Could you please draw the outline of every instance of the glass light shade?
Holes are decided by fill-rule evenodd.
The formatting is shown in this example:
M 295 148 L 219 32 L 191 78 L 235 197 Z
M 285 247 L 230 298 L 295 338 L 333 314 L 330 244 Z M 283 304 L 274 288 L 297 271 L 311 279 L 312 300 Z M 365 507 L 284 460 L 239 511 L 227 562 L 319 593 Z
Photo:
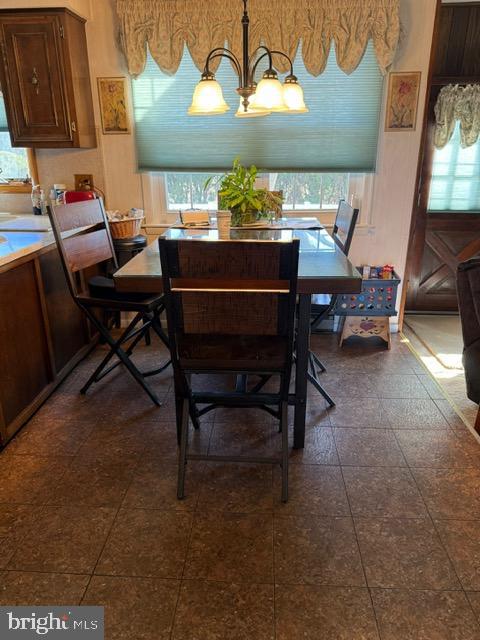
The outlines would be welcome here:
M 259 117 L 269 115 L 270 111 L 256 106 L 256 94 L 252 94 L 248 99 L 249 105 L 248 103 L 247 111 L 244 110 L 243 99 L 241 96 L 240 99 L 239 107 L 235 115 L 240 118 L 244 118 Z
M 287 107 L 284 102 L 283 87 L 279 80 L 275 78 L 263 78 L 258 84 L 255 95 L 256 96 L 255 103 L 256 107 L 275 112 L 286 111 Z
M 212 115 L 225 113 L 230 108 L 224 99 L 221 86 L 217 80 L 213 79 L 202 79 L 196 86 L 194 92 L 191 105 L 187 112 L 191 115 Z
M 309 111 L 304 102 L 304 95 L 302 87 L 297 82 L 286 82 L 283 86 L 283 97 L 289 113 L 305 113 Z

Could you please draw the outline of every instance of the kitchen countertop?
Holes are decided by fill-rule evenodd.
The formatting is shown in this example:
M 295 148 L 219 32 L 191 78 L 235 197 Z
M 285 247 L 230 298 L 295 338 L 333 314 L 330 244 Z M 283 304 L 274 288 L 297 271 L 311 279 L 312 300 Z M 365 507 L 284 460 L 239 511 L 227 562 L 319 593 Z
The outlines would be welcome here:
M 48 216 L 46 215 L 39 216 L 31 214 L 12 214 L 0 212 L 0 232 L 8 231 L 9 232 L 46 232 L 51 231 L 51 224 Z
M 9 231 L 7 232 L 0 232 L 0 267 L 17 259 L 46 248 L 55 243 L 55 239 L 52 232 L 33 232 Z

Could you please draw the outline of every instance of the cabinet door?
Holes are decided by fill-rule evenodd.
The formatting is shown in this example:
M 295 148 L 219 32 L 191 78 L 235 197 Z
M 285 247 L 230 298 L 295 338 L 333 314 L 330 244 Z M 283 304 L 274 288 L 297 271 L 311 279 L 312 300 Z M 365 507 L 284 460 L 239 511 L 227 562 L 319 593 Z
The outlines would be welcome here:
M 1 81 L 5 99 L 11 137 L 13 146 L 27 146 L 38 143 L 42 146 L 62 146 L 73 141 L 70 123 L 71 121 L 64 82 L 63 44 L 63 27 L 58 15 L 10 15 L 1 17 L 3 63 L 1 73 Z
M 44 294 L 56 373 L 59 374 L 71 361 L 80 350 L 89 343 L 88 329 L 84 315 L 74 302 L 70 294 L 60 260 L 59 251 L 55 248 L 39 257 Z
M 39 283 L 34 261 L 31 260 L 0 275 L 0 400 L 2 406 L 3 418 L 7 428 L 33 402 L 53 379 L 43 316 Z

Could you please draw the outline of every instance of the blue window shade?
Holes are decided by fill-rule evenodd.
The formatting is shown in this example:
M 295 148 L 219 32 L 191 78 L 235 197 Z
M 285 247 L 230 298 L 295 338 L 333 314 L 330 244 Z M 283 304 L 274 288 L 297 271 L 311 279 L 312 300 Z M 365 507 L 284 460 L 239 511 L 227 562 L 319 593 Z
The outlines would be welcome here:
M 2 93 L 0 91 L 0 132 L 8 132 L 8 125 L 7 121 L 4 101 Z
M 436 149 L 434 153 L 428 210 L 433 212 L 437 211 L 480 212 L 480 141 L 467 148 L 462 148 L 460 142 L 460 130 L 458 122 L 453 136 L 446 146 L 440 150 Z
M 294 71 L 304 89 L 306 102 L 311 112 L 306 114 L 284 115 L 274 114 L 260 118 L 239 119 L 234 116 L 240 102 L 236 90 L 238 79 L 228 61 L 223 60 L 216 75 L 223 88 L 224 96 L 231 110 L 224 115 L 192 117 L 187 114 L 194 88 L 201 77 L 187 50 L 176 74 L 171 76 L 163 74 L 150 56 L 145 71 L 133 83 L 134 111 L 139 169 L 146 171 L 223 171 L 231 168 L 234 157 L 239 156 L 243 164 L 254 164 L 264 171 L 294 172 L 371 172 L 375 170 L 379 115 L 383 82 L 371 43 L 359 67 L 350 75 L 344 74 L 337 66 L 333 47 L 325 72 L 318 77 L 311 76 L 305 69 L 300 51 L 295 61 Z

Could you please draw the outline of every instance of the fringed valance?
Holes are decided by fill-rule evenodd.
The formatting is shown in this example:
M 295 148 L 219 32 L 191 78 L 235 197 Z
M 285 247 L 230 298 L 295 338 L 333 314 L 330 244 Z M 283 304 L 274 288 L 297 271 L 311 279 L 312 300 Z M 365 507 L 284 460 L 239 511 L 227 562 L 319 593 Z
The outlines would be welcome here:
M 453 135 L 458 120 L 460 125 L 461 146 L 465 148 L 474 145 L 480 137 L 480 84 L 470 85 L 465 86 L 453 85 L 447 85 L 441 89 L 435 107 L 436 127 L 435 125 L 434 144 L 439 149 L 444 148 Z
M 303 58 L 307 71 L 316 77 L 324 71 L 332 42 L 334 43 L 338 65 L 346 73 L 351 73 L 359 65 L 369 40 L 373 42 L 380 70 L 385 74 L 393 60 L 399 37 L 399 0 L 249 0 L 251 48 L 263 43 L 270 48 L 283 51 L 293 58 L 301 40 Z M 130 74 L 136 76 L 142 72 L 146 62 L 147 48 L 163 72 L 173 74 L 177 71 L 186 44 L 197 67 L 202 71 L 207 54 L 213 48 L 227 45 L 237 54 L 241 54 L 241 18 L 243 7 L 241 0 L 115 0 L 121 25 L 121 38 Z M 274 64 L 282 72 L 288 71 L 284 61 L 277 57 Z

